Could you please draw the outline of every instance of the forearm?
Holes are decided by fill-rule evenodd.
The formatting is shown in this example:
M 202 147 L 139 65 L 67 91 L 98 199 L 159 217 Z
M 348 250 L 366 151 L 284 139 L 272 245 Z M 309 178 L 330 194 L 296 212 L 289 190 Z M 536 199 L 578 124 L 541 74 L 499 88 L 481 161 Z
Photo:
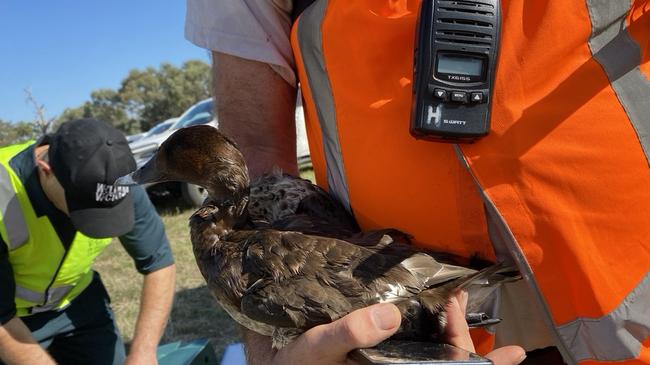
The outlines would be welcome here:
M 213 68 L 214 90 L 220 130 L 237 142 L 245 157 L 252 177 L 272 170 L 275 165 L 290 174 L 297 174 L 296 149 L 295 114 L 296 89 L 284 80 L 267 64 L 213 51 Z
M 54 360 L 48 354 L 33 338 L 30 331 L 18 317 L 15 317 L 0 327 L 0 359 L 7 364 L 55 364 Z
M 248 364 L 253 365 L 270 364 L 276 352 L 271 346 L 271 341 L 270 337 L 263 336 L 247 329 L 245 327 L 241 327 L 242 336 L 245 348 L 246 359 Z
M 140 309 L 136 325 L 134 337 L 129 357 L 145 354 L 154 354 L 164 330 L 171 308 L 173 300 L 175 284 L 175 264 L 145 275 L 141 298 Z

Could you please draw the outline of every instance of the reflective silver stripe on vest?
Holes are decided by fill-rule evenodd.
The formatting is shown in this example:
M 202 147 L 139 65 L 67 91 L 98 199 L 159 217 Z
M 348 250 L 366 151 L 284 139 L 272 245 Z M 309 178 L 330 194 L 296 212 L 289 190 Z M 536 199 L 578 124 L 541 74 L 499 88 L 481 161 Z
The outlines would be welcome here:
M 499 258 L 506 255 L 511 257 L 517 265 L 534 298 L 538 301 L 539 307 L 544 315 L 543 319 L 549 329 L 556 339 L 555 344 L 562 355 L 565 362 L 570 365 L 578 364 L 574 358 L 557 329 L 555 323 L 544 298 L 538 285 L 534 278 L 532 271 L 514 235 L 508 226 L 505 220 L 484 190 L 475 176 L 463 154 L 461 149 L 458 145 L 454 145 L 455 152 L 460 161 L 470 173 L 477 188 L 483 200 L 487 214 L 490 237 L 495 248 L 495 252 Z
M 300 15 L 297 26 L 298 41 L 302 57 L 313 99 L 319 101 L 315 104 L 322 133 L 324 153 L 327 166 L 327 175 L 329 190 L 351 213 L 349 193 L 346 179 L 337 127 L 336 116 L 332 91 L 325 64 L 322 48 L 322 37 L 321 28 L 328 1 L 322 0 L 315 2 Z
M 25 244 L 28 240 L 29 234 L 24 216 L 17 196 L 12 185 L 9 173 L 4 165 L 0 164 L 0 210 L 7 234 L 9 249 L 14 250 Z
M 64 287 L 50 288 L 48 291 L 48 297 L 47 301 L 44 305 L 32 307 L 31 313 L 38 313 L 56 309 L 59 307 L 61 301 L 75 286 L 62 286 Z
M 45 294 L 43 293 L 34 291 L 23 287 L 16 284 L 16 291 L 15 296 L 23 300 L 35 303 L 44 303 L 45 299 Z
M 629 295 L 624 299 L 622 303 L 609 314 L 598 318 L 579 318 L 565 325 L 560 326 L 559 330 L 566 343 L 570 344 L 571 350 L 578 361 L 593 359 L 604 361 L 617 361 L 637 358 L 640 353 L 642 342 L 650 336 L 650 271 Z
M 46 298 L 45 293 L 35 291 L 16 285 L 16 297 L 26 301 L 39 304 L 31 307 L 31 313 L 37 313 L 55 309 L 58 307 L 61 301 L 75 286 L 65 286 L 54 288 L 50 288 L 47 293 L 47 301 Z
M 627 32 L 625 23 L 632 1 L 628 0 L 586 0 L 592 26 L 592 33 L 588 43 L 593 56 L 603 67 L 616 94 L 635 130 L 645 154 L 648 163 L 650 163 L 650 82 L 640 71 L 641 51 L 639 45 Z

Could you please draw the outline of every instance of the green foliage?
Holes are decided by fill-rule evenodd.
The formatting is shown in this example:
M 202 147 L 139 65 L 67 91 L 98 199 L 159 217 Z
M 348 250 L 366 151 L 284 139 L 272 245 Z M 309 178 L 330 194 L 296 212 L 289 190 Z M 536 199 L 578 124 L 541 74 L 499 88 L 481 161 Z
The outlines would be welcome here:
M 134 120 L 129 118 L 120 94 L 112 89 L 101 89 L 91 92 L 91 100 L 76 108 L 66 108 L 56 122 L 54 128 L 55 130 L 62 123 L 71 120 L 83 118 L 95 118 L 106 122 L 123 131 L 128 134 L 132 133 L 136 133 L 140 131 L 139 124 Z
M 91 112 L 87 106 L 88 101 L 81 106 L 74 108 L 66 108 L 62 113 L 57 119 L 52 129 L 53 131 L 57 130 L 61 123 L 72 120 L 86 118 L 91 116 Z
M 174 117 L 178 116 L 190 106 L 200 100 L 208 97 L 210 93 L 210 69 L 208 65 L 200 61 L 187 61 L 179 68 L 167 63 L 161 65 L 160 69 L 147 68 L 143 71 L 133 69 L 122 83 L 119 94 L 127 112 L 138 120 L 143 131 L 147 130 L 159 122 Z
M 158 123 L 167 119 L 180 116 L 188 107 L 210 95 L 211 74 L 209 64 L 196 60 L 185 61 L 180 68 L 167 63 L 161 64 L 159 68 L 149 67 L 143 70 L 132 69 L 122 81 L 118 90 L 108 89 L 99 89 L 91 92 L 90 99 L 79 106 L 65 109 L 54 121 L 50 127 L 47 119 L 48 131 L 55 131 L 61 123 L 71 120 L 83 118 L 95 118 L 109 123 L 126 134 L 133 134 L 148 130 Z M 38 137 L 42 132 L 38 121 L 12 123 L 0 120 L 0 145 L 7 145 Z M 36 102 L 29 91 L 28 96 L 39 113 L 44 114 L 44 107 Z
M 66 109 L 57 120 L 55 128 L 65 121 L 82 118 L 94 118 L 106 121 L 127 134 L 132 134 L 147 130 L 164 120 L 179 116 L 190 106 L 200 100 L 207 98 L 210 94 L 210 66 L 201 61 L 191 60 L 184 63 L 180 68 L 164 62 L 158 69 L 150 67 L 143 70 L 133 69 L 122 82 L 119 90 L 105 89 L 94 90 L 91 94 L 91 100 L 78 107 Z
M 37 133 L 34 129 L 34 127 L 31 123 L 23 122 L 11 123 L 0 119 L 0 146 L 5 146 L 22 142 L 32 139 L 36 138 Z

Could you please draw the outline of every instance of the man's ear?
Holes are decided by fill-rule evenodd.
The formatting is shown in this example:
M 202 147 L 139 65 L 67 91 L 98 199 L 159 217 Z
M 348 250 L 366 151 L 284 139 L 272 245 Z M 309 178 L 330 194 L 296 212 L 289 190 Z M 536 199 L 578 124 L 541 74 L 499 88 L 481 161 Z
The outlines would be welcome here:
M 41 154 L 36 154 L 35 159 L 36 164 L 40 171 L 41 171 L 47 176 L 53 174 L 52 168 L 51 167 L 49 163 L 42 157 L 47 156 L 47 154 L 48 150 L 46 148 L 45 151 L 40 153 Z
M 38 159 L 36 161 L 37 167 L 47 175 L 50 175 L 52 172 L 50 165 L 46 162 L 42 160 Z

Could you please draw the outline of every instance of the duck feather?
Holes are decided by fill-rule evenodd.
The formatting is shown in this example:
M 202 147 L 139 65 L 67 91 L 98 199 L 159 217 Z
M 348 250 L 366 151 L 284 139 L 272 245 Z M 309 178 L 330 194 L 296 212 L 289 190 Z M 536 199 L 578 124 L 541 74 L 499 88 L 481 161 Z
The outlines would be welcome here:
M 425 253 L 409 245 L 411 236 L 393 228 L 362 232 L 349 212 L 321 188 L 308 181 L 275 171 L 250 182 L 244 160 L 235 143 L 210 126 L 195 126 L 179 130 L 166 140 L 151 161 L 137 171 L 118 181 L 145 183 L 149 181 L 183 181 L 204 186 L 210 194 L 204 203 L 190 218 L 190 235 L 197 264 L 213 296 L 237 322 L 258 333 L 272 336 L 274 347 L 281 347 L 303 332 L 317 325 L 331 322 L 355 310 L 376 303 L 387 302 L 396 303 L 404 319 L 396 338 L 430 339 L 441 334 L 444 326 L 444 308 L 454 290 L 476 280 L 499 275 L 500 267 L 492 266 L 480 271 L 448 263 L 457 261 L 453 255 Z

